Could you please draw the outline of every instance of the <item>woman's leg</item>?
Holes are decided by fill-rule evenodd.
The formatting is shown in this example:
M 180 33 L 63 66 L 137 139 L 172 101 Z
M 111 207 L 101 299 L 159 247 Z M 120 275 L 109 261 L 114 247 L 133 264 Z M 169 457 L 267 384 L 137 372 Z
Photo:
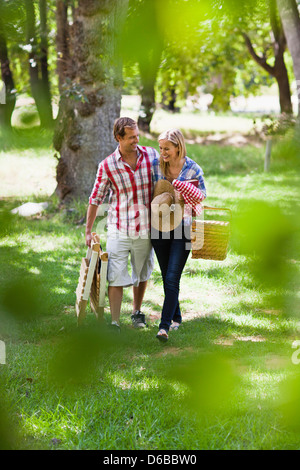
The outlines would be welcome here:
M 162 277 L 163 282 L 164 294 L 165 292 L 165 280 L 168 268 L 170 252 L 172 241 L 171 239 L 164 239 L 160 238 L 156 238 L 151 240 L 159 265 Z M 177 316 L 180 317 L 180 310 Z M 179 309 L 179 304 L 178 307 Z
M 167 272 L 169 260 L 170 251 L 171 247 L 171 240 L 163 239 L 159 239 L 155 240 L 152 240 L 152 244 L 159 264 L 163 280 L 164 280 Z
M 162 312 L 161 320 L 159 328 L 164 329 L 168 331 L 172 321 L 175 321 L 181 324 L 181 315 L 179 305 L 179 291 L 181 275 L 189 255 L 189 250 L 186 250 L 186 239 L 174 239 L 170 240 L 171 244 L 169 253 L 168 266 L 164 278 L 164 285 L 165 297 Z

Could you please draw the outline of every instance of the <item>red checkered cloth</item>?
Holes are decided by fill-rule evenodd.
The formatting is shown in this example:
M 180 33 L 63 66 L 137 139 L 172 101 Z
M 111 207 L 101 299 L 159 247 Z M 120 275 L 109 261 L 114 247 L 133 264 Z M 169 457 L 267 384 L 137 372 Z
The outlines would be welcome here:
M 203 209 L 201 203 L 205 198 L 205 196 L 201 190 L 193 183 L 185 181 L 180 181 L 176 179 L 172 183 L 175 189 L 179 191 L 183 197 L 186 204 L 188 204 L 195 211 L 196 215 L 200 215 Z

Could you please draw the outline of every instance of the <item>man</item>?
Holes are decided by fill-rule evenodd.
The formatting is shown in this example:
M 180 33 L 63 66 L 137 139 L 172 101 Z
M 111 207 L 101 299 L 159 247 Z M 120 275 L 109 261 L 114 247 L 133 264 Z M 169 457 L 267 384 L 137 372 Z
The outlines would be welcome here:
M 107 241 L 106 250 L 109 256 L 108 267 L 108 294 L 111 313 L 112 325 L 120 329 L 120 316 L 123 293 L 123 288 L 133 285 L 133 312 L 131 317 L 134 327 L 146 327 L 145 315 L 141 311 L 141 307 L 149 277 L 153 269 L 154 256 L 150 238 L 150 207 L 152 192 L 151 164 L 154 158 L 160 155 L 154 148 L 139 146 L 139 131 L 135 121 L 125 116 L 116 120 L 114 124 L 114 136 L 119 145 L 116 150 L 99 164 L 96 180 L 89 201 L 86 226 L 86 244 L 90 247 L 92 228 L 97 214 L 98 206 L 103 203 L 107 195 L 109 195 L 109 204 L 107 224 Z M 129 252 L 132 270 L 132 276 L 128 271 Z

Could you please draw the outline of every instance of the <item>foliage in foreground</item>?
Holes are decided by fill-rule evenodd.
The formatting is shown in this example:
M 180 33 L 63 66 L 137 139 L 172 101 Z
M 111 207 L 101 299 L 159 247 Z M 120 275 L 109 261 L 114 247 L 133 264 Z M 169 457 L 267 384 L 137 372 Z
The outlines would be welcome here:
M 146 295 L 144 309 L 150 325 L 145 331 L 132 330 L 130 323 L 131 290 L 125 290 L 121 336 L 114 336 L 109 327 L 109 312 L 106 308 L 104 322 L 99 324 L 89 309 L 84 323 L 79 329 L 76 323 L 74 301 L 81 257 L 85 255 L 83 218 L 86 207 L 81 203 L 59 211 L 55 198 L 49 199 L 49 209 L 42 215 L 26 219 L 11 215 L 10 210 L 22 202 L 21 197 L 1 200 L 1 232 L 0 255 L 2 263 L 0 296 L 1 314 L 1 338 L 6 344 L 6 365 L 1 365 L 0 447 L 4 448 L 43 449 L 299 449 L 299 370 L 297 350 L 292 347 L 297 337 L 299 302 L 296 296 L 299 267 L 299 251 L 297 209 L 299 202 L 299 176 L 293 171 L 264 174 L 258 149 L 249 147 L 238 152 L 232 148 L 222 149 L 222 155 L 209 159 L 212 149 L 189 146 L 189 153 L 205 167 L 208 195 L 207 204 L 231 208 L 233 212 L 231 249 L 226 260 L 221 262 L 188 259 L 181 284 L 181 302 L 185 320 L 180 330 L 172 334 L 167 345 L 158 344 L 155 338 L 163 295 L 159 268 L 156 264 Z M 232 165 L 240 158 L 240 166 Z

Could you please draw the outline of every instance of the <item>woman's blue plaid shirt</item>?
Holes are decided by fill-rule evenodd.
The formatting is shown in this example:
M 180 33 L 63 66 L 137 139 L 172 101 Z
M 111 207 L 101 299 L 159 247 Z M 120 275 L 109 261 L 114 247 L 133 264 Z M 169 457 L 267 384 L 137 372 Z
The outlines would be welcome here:
M 199 181 L 198 187 L 203 193 L 206 198 L 206 190 L 203 175 L 203 171 L 201 167 L 193 160 L 186 156 L 186 160 L 178 177 L 177 176 L 177 180 L 182 181 L 186 181 L 196 179 Z M 152 174 L 153 184 L 155 184 L 158 180 L 163 179 L 167 179 L 162 175 L 159 163 L 160 158 L 155 157 L 152 163 Z

